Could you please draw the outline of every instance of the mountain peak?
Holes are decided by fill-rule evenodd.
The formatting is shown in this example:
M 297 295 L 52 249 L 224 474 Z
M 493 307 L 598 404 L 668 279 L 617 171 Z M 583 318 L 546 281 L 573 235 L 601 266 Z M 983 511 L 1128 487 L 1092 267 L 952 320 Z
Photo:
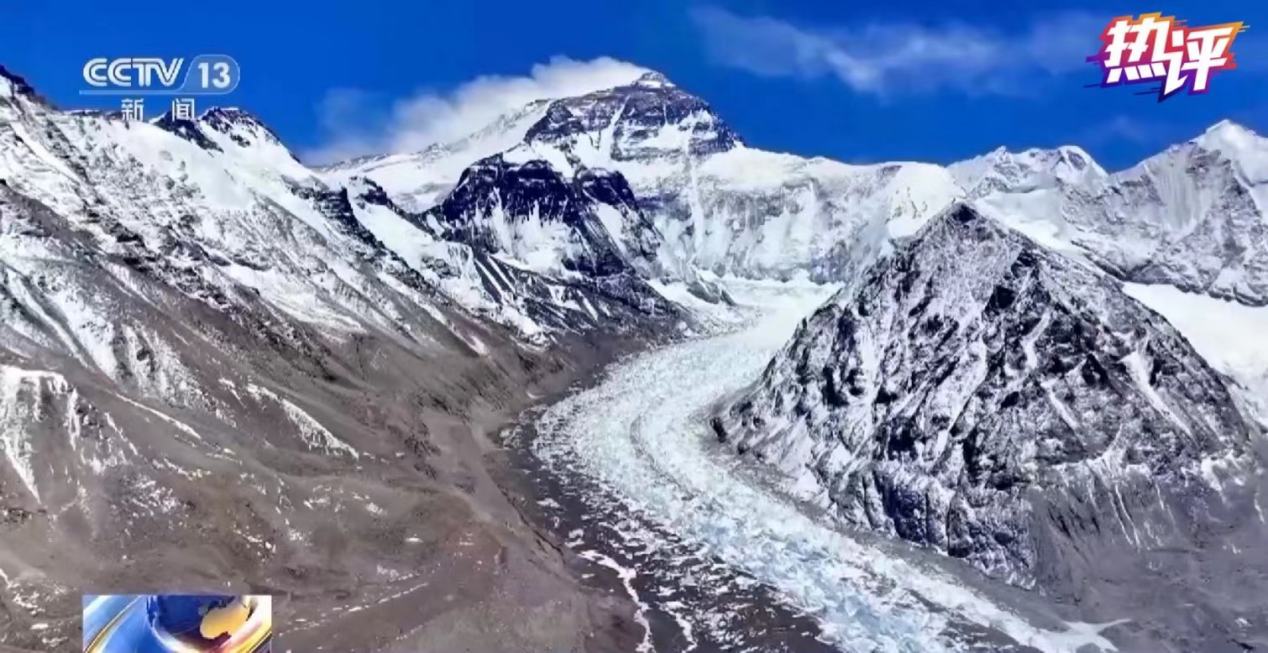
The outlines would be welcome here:
M 660 73 L 655 71 L 648 71 L 635 80 L 632 85 L 650 88 L 675 87 L 675 85 L 669 81 L 667 77 Z
M 941 213 L 933 218 L 933 221 L 940 220 L 948 220 L 963 224 L 970 223 L 984 218 L 970 203 L 957 199 Z
M 213 107 L 203 112 L 198 118 L 198 122 L 205 123 L 222 131 L 229 126 L 235 126 L 265 131 L 276 140 L 276 136 L 266 124 L 253 114 L 239 107 Z
M 1205 150 L 1219 153 L 1241 168 L 1248 177 L 1255 181 L 1268 179 L 1268 140 L 1245 126 L 1226 119 L 1213 125 L 1191 142 Z
M 672 84 L 662 74 L 649 71 L 630 84 L 554 101 L 541 119 L 527 131 L 526 140 L 567 144 L 586 134 L 590 145 L 578 148 L 566 144 L 570 157 L 582 156 L 586 165 L 612 160 L 624 160 L 682 154 L 684 140 L 691 155 L 701 155 L 729 150 L 741 143 L 739 137 L 713 110 L 705 101 Z M 593 150 L 596 142 L 606 149 L 599 159 L 586 162 L 583 156 L 587 150 Z M 611 135 L 595 139 L 606 130 Z
M 247 147 L 253 144 L 265 144 L 273 146 L 282 146 L 281 140 L 266 124 L 253 114 L 238 107 L 214 107 L 204 112 L 196 121 L 201 125 L 226 135 L 238 145 L 242 147 Z
M 931 234 L 938 233 L 946 235 L 951 234 L 958 238 L 969 232 L 976 234 L 974 238 L 981 239 L 980 233 L 990 233 L 997 236 L 1013 233 L 1013 230 L 993 219 L 984 215 L 975 208 L 971 202 L 957 199 L 944 209 L 933 216 L 913 235 L 911 241 L 918 241 L 936 238 Z
M 35 90 L 24 78 L 12 72 L 2 65 L 0 65 L 0 98 L 11 97 L 19 95 L 23 95 L 33 98 L 40 99 Z
M 1231 120 L 1226 118 L 1219 121 L 1207 128 L 1204 133 L 1205 135 L 1223 133 L 1249 133 L 1253 134 L 1253 132 L 1244 126 Z
M 1198 136 L 1195 140 L 1198 144 L 1209 149 L 1218 149 L 1223 150 L 1230 149 L 1239 150 L 1247 147 L 1251 147 L 1265 139 L 1252 130 L 1240 124 L 1228 119 L 1224 119 L 1207 128 L 1202 135 Z
M 1091 157 L 1083 148 L 1076 145 L 1061 145 L 1054 148 L 1040 148 L 1034 147 L 1019 151 L 1014 151 L 1002 146 L 997 148 L 986 155 L 987 158 L 997 161 L 1003 160 L 1033 163 L 1066 163 L 1078 170 L 1082 170 L 1089 164 L 1095 165 Z
M 1107 174 L 1086 151 L 1077 146 L 1065 145 L 1050 149 L 1031 148 L 1020 152 L 1014 152 L 1002 147 L 972 159 L 951 164 L 949 170 L 970 196 L 979 197 L 998 191 L 1016 191 L 1053 186 L 1063 183 L 1077 183 L 1091 177 L 1103 177 Z
M 897 536 L 966 560 L 991 576 L 1030 583 L 1048 570 L 1081 563 L 1061 548 L 1040 543 L 1051 516 L 1114 505 L 1105 499 L 1133 487 L 1164 487 L 1155 495 L 1164 514 L 1202 503 L 1199 494 L 1179 492 L 1213 459 L 1246 460 L 1254 426 L 1240 414 L 1225 383 L 1166 321 L 1129 297 L 1114 280 L 1050 249 L 959 202 L 929 222 L 912 240 L 869 265 L 804 323 L 750 388 L 726 405 L 713 427 L 719 438 L 796 477 L 796 483 L 828 501 L 849 524 Z M 1066 522 L 1062 536 L 1097 542 L 1110 509 L 1095 516 Z M 1125 452 L 1135 476 L 1103 460 L 1120 460 Z M 1188 540 L 1184 524 L 1168 536 Z M 1089 486 L 1101 497 L 1088 500 Z M 1136 546 L 1121 539 L 1114 546 Z

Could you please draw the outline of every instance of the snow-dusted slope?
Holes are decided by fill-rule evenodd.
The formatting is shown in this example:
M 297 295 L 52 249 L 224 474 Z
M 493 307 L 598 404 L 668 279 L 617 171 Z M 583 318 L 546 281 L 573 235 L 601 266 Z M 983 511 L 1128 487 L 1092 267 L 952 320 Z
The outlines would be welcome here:
M 562 334 L 592 331 L 627 332 L 646 321 L 672 317 L 680 311 L 642 280 L 655 258 L 649 255 L 652 235 L 627 197 L 614 196 L 612 183 L 597 175 L 573 182 L 562 180 L 545 166 L 531 166 L 525 175 L 520 166 L 507 166 L 496 157 L 473 166 L 441 205 L 421 214 L 403 210 L 375 182 L 363 177 L 350 177 L 346 183 L 356 221 L 447 297 L 477 315 L 511 327 L 528 342 L 543 344 Z
M 1015 154 L 1002 147 L 985 155 L 950 165 L 948 169 L 970 198 L 983 197 L 999 191 L 1020 193 L 1061 184 L 1088 184 L 1105 178 L 1107 174 L 1083 149 L 1073 146 L 1063 146 L 1053 150 L 1031 149 Z
M 419 212 L 435 205 L 456 185 L 464 170 L 476 161 L 510 149 L 522 141 L 529 128 L 546 114 L 547 101 L 538 101 L 525 106 L 522 110 L 500 117 L 471 135 L 451 143 L 434 145 L 418 153 L 395 153 L 359 158 L 329 166 L 322 172 L 338 184 L 353 176 L 367 176 L 390 194 L 396 202 L 409 211 Z
M 1224 381 L 1169 323 L 1125 294 L 1117 281 L 1055 253 L 960 204 L 926 225 L 913 242 L 870 268 L 807 321 L 752 388 L 727 406 L 715 428 L 741 452 L 769 461 L 798 479 L 798 489 L 833 507 L 851 524 L 895 535 L 964 558 L 991 575 L 1022 584 L 1055 583 L 1086 572 L 1106 573 L 1090 553 L 1112 564 L 1128 564 L 1145 549 L 1202 546 L 1209 528 L 1258 528 L 1253 492 L 1244 482 L 1260 469 L 1252 447 L 1260 432 L 1232 399 Z
M 818 281 L 849 278 L 858 265 L 887 250 L 893 238 L 908 235 L 956 199 L 969 198 L 984 212 L 1048 246 L 1090 258 L 1122 277 L 1145 283 L 1161 283 L 1255 305 L 1268 303 L 1264 202 L 1268 200 L 1268 146 L 1266 140 L 1231 122 L 1220 123 L 1198 138 L 1172 148 L 1128 170 L 1110 175 L 1076 145 L 1014 153 L 1002 149 L 946 167 L 917 163 L 853 165 L 749 148 L 709 105 L 653 72 L 629 84 L 576 97 L 538 101 L 503 117 L 463 141 L 417 154 L 352 162 L 337 167 L 336 177 L 360 174 L 375 180 L 397 201 L 423 208 L 437 203 L 475 159 L 497 151 L 516 164 L 542 160 L 564 176 L 597 169 L 620 172 L 660 236 L 659 257 L 664 278 L 689 277 L 692 269 L 757 278 L 807 275 Z
M 696 264 L 715 273 L 786 279 L 804 274 L 817 281 L 836 281 L 849 278 L 860 264 L 885 251 L 893 239 L 908 236 L 930 217 L 962 194 L 942 167 L 913 163 L 854 166 L 823 159 L 809 159 L 741 147 L 703 160 L 681 190 L 661 197 L 668 209 L 658 224 L 669 240 Z
M 542 161 L 567 178 L 601 169 L 621 174 L 659 236 L 656 255 L 660 279 L 698 284 L 697 269 L 720 275 L 787 278 L 805 275 L 817 280 L 842 279 L 857 259 L 855 247 L 866 253 L 884 248 L 890 236 L 911 233 L 922 221 L 962 194 L 949 172 L 937 166 L 911 163 L 854 166 L 745 147 L 737 134 L 702 100 L 682 90 L 657 73 L 648 73 L 633 83 L 580 96 L 536 103 L 487 127 L 473 137 L 474 142 L 505 144 L 521 133 L 520 140 L 504 151 L 505 160 L 520 164 Z M 332 176 L 360 174 L 376 181 L 400 201 L 413 202 L 420 194 L 409 191 L 393 194 L 400 178 L 415 175 L 416 184 L 457 184 L 456 174 L 438 173 L 437 152 L 443 151 L 447 167 L 464 157 L 460 147 L 446 147 L 412 155 L 410 165 L 396 158 L 390 166 L 380 159 L 337 166 Z
M 125 270 L 152 272 L 189 295 L 226 311 L 250 292 L 262 298 L 269 309 L 332 334 L 352 333 L 370 325 L 410 335 L 409 315 L 445 303 L 412 271 L 352 221 L 345 192 L 328 187 L 293 159 L 262 125 L 242 112 L 214 110 L 195 123 L 180 124 L 165 117 L 151 125 L 98 114 L 55 112 L 29 96 L 18 96 L 0 106 L 0 175 L 12 191 L 48 207 L 66 220 L 66 227 L 79 234 Z M 103 332 L 75 336 L 108 341 L 114 336 L 107 327 Z M 36 274 L 38 267 L 16 267 L 21 274 Z M 97 359 L 104 373 L 111 373 L 109 360 Z M 20 248 L 13 255 L 27 259 Z M 10 265 L 24 265 L 11 257 Z
M 543 163 L 521 166 L 508 164 L 497 155 L 471 167 L 441 205 L 421 214 L 402 211 L 377 184 L 361 176 L 349 179 L 357 219 L 446 294 L 479 315 L 514 326 L 531 341 L 539 342 L 553 334 L 594 329 L 621 332 L 649 318 L 670 317 L 679 311 L 642 279 L 655 261 L 650 251 L 654 233 L 633 204 L 621 179 L 596 174 L 565 181 Z
M 173 415 L 186 410 L 231 428 L 243 398 L 227 390 L 233 369 L 254 359 L 320 357 L 351 340 L 380 337 L 423 358 L 460 351 L 486 332 L 448 308 L 449 302 L 351 220 L 346 194 L 328 187 L 297 163 L 264 126 L 240 111 L 212 110 L 196 123 L 161 119 L 154 124 L 129 122 L 113 116 L 55 111 L 7 73 L 0 75 L 0 295 L 3 299 L 0 357 L 4 366 L 7 466 L 0 466 L 0 478 L 22 478 L 23 491 L 6 484 L 6 495 L 22 506 L 77 510 L 76 475 L 99 475 L 113 464 L 137 464 L 140 445 L 121 428 L 124 415 L 147 420 L 201 456 L 216 457 L 223 446 Z M 356 451 L 319 425 L 296 403 L 285 401 L 292 428 L 274 430 L 276 446 L 356 457 Z M 55 440 L 37 435 L 48 428 L 70 451 L 37 455 Z M 266 375 L 251 380 L 262 389 L 251 394 L 284 401 L 265 389 Z M 154 464 L 172 463 L 165 455 L 155 455 Z M 113 418 L 104 406 L 123 407 Z
M 1248 410 L 1257 417 L 1264 428 L 1268 430 L 1268 337 L 1268 306 L 1250 306 L 1233 301 L 1185 291 L 1169 285 L 1128 283 L 1123 286 L 1127 293 L 1167 319 L 1216 370 L 1228 377 L 1231 389 L 1248 404 Z
M 744 146 L 737 134 L 705 103 L 652 72 L 632 84 L 553 103 L 546 117 L 527 134 L 520 156 L 543 158 L 564 171 L 598 168 L 617 170 L 626 178 L 663 238 L 663 258 L 721 275 L 786 278 L 807 275 L 818 281 L 843 278 L 859 252 L 875 248 L 893 232 L 900 236 L 961 194 L 948 174 L 937 166 L 904 163 L 854 167 L 832 161 L 768 152 Z
M 17 77 L 0 68 L 0 646 L 51 651 L 78 637 L 79 592 L 86 588 L 182 586 L 210 590 L 206 578 L 234 579 L 309 596 L 337 590 L 354 602 L 402 593 L 402 579 L 418 573 L 420 558 L 400 555 L 407 535 L 431 555 L 444 555 L 459 530 L 507 553 L 520 545 L 478 511 L 505 504 L 483 465 L 471 431 L 479 416 L 527 401 L 526 390 L 535 379 L 561 371 L 558 352 L 543 346 L 571 331 L 631 332 L 670 310 L 664 303 L 624 301 L 598 277 L 572 280 L 538 272 L 428 230 L 370 183 L 332 184 L 298 162 L 267 127 L 241 109 L 212 109 L 195 120 L 128 121 L 115 114 L 57 111 Z M 424 510 L 429 530 L 420 534 L 416 510 Z
M 983 211 L 1024 231 L 1051 246 L 1085 254 L 1120 277 L 1141 283 L 1168 284 L 1185 290 L 1255 305 L 1268 305 L 1268 163 L 1268 140 L 1225 120 L 1195 139 L 1172 147 L 1127 170 L 1107 176 L 1088 162 L 1080 173 L 1073 174 L 1075 161 L 1091 160 L 1067 148 L 1059 151 L 1070 164 L 1059 164 L 1059 174 L 1036 174 L 1034 167 L 1019 175 L 1007 174 L 1018 166 L 1006 155 L 988 163 L 977 160 L 950 168 L 965 184 L 975 182 L 969 194 Z

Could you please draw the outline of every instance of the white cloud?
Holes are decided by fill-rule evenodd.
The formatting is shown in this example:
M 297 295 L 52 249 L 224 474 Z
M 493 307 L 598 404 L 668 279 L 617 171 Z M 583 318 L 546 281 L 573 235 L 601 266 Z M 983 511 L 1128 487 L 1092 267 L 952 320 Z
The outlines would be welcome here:
M 633 64 L 605 57 L 580 62 L 558 55 L 545 64 L 534 65 L 527 77 L 482 76 L 446 91 L 422 90 L 411 97 L 396 100 L 387 111 L 374 111 L 372 95 L 356 89 L 335 89 L 328 92 L 318 109 L 326 137 L 325 143 L 304 153 L 305 160 L 317 163 L 327 163 L 366 154 L 416 151 L 433 144 L 451 142 L 469 135 L 503 115 L 535 100 L 579 95 L 631 82 L 648 70 Z
M 764 76 L 813 78 L 833 76 L 856 91 L 884 96 L 952 88 L 970 94 L 1028 94 L 1036 91 L 1039 82 L 1044 78 L 1088 67 L 1085 58 L 1096 52 L 1105 21 L 1083 13 L 1067 13 L 1037 19 L 1021 30 L 1008 32 L 962 23 L 947 23 L 937 26 L 896 22 L 824 28 L 804 28 L 769 16 L 743 17 L 717 7 L 699 7 L 691 15 L 700 30 L 708 53 L 716 62 Z

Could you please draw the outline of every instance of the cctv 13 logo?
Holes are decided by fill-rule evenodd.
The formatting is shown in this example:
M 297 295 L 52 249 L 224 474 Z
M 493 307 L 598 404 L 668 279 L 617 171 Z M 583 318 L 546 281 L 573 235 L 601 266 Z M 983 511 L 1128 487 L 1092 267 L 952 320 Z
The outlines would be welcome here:
M 83 78 L 90 88 L 79 91 L 85 95 L 221 95 L 231 93 L 239 84 L 241 77 L 239 64 L 230 55 L 197 55 L 186 64 L 185 58 L 133 57 L 109 58 L 101 57 L 90 59 L 83 67 Z

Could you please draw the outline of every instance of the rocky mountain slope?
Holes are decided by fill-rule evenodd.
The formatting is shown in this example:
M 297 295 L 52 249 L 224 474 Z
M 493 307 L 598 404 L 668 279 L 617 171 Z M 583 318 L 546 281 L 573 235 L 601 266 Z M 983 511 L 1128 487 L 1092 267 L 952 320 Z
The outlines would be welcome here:
M 872 267 L 815 314 L 773 362 L 751 395 L 739 400 L 728 414 L 735 422 L 724 434 L 741 450 L 776 462 L 791 472 L 810 470 L 851 522 L 889 531 L 969 559 L 990 573 L 1029 582 L 1041 562 L 1021 500 L 1031 487 L 1081 486 L 1098 463 L 1130 478 L 1134 466 L 1155 501 L 1154 483 L 1175 482 L 1167 493 L 1203 503 L 1178 512 L 1197 515 L 1220 489 L 1203 481 L 1204 468 L 1245 465 L 1253 428 L 1238 411 L 1222 381 L 1167 322 L 1123 293 L 1114 280 L 1053 253 L 961 204 L 927 224 L 910 244 Z M 1089 503 L 1117 509 L 1113 485 L 1106 483 Z
M 347 180 L 345 188 L 356 198 L 353 207 L 356 221 L 456 302 L 474 313 L 513 328 L 528 341 L 540 344 L 561 333 L 581 333 L 602 328 L 616 331 L 651 320 L 674 318 L 679 308 L 657 293 L 645 280 L 659 266 L 652 246 L 659 236 L 636 208 L 620 175 L 591 174 L 567 181 L 538 161 L 515 166 L 498 155 L 473 164 L 441 204 L 421 214 L 402 210 L 376 183 L 360 176 Z M 697 281 L 692 287 L 713 302 L 723 298 Z
M 495 483 L 486 434 L 540 394 L 569 382 L 622 337 L 656 325 L 671 334 L 677 314 L 621 263 L 576 280 L 500 258 L 473 240 L 449 240 L 367 182 L 335 187 L 298 162 L 265 125 L 239 109 L 213 109 L 192 122 L 163 117 L 145 124 L 102 113 L 57 111 L 20 78 L 0 70 L 0 520 L 0 644 L 30 650 L 59 650 L 77 645 L 81 592 L 177 588 L 269 591 L 285 597 L 278 609 L 295 627 L 286 643 L 297 650 L 391 648 L 427 623 L 461 624 L 487 633 L 472 641 L 492 649 L 581 648 L 612 634 L 626 607 L 578 588 Z M 416 247 L 405 260 L 381 238 Z M 546 630 L 504 627 L 509 623 L 551 623 Z M 590 339 L 602 322 L 604 342 Z M 424 588 L 449 587 L 444 597 Z
M 1264 570 L 1264 556 L 1235 554 L 1268 531 L 1258 507 L 1262 489 L 1262 429 L 1241 408 L 1220 376 L 1166 320 L 1126 294 L 1117 279 L 1053 251 L 959 203 L 926 224 L 910 242 L 871 266 L 807 320 L 752 387 L 726 405 L 713 424 L 718 437 L 740 452 L 775 465 L 793 478 L 797 491 L 836 512 L 851 526 L 890 534 L 968 561 L 988 575 L 1103 608 L 1105 616 L 1126 614 L 1156 627 L 1125 605 L 1175 604 L 1122 591 L 1122 587 L 1154 587 L 1162 559 L 1185 560 L 1209 573 L 1238 565 Z M 1221 629 L 1244 631 L 1226 611 L 1217 618 Z M 1262 629 L 1258 606 L 1238 606 L 1229 612 L 1245 612 Z M 1167 557 L 1166 551 L 1201 552 L 1187 557 Z M 1162 576 L 1183 577 L 1181 571 L 1163 570 Z

